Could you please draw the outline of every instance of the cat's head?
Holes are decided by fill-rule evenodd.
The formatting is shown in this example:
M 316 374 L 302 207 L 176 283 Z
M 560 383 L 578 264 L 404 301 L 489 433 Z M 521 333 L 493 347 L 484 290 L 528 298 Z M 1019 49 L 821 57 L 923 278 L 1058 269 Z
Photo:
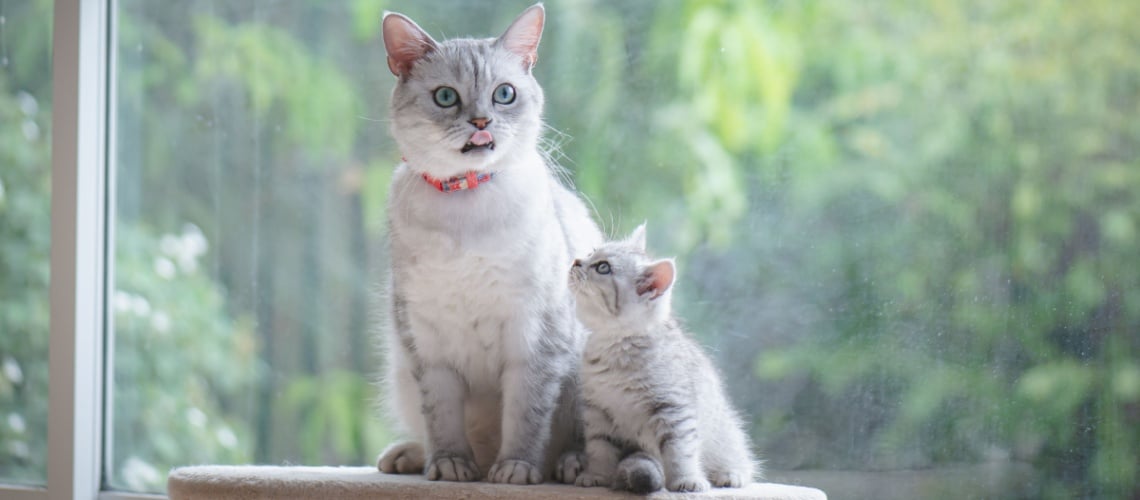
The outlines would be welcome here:
M 594 332 L 609 330 L 615 327 L 619 329 L 639 328 L 647 323 L 667 319 L 670 314 L 671 290 L 676 271 L 674 261 L 670 259 L 654 260 L 648 257 L 645 250 L 645 224 L 636 229 L 631 236 L 623 240 L 607 242 L 583 259 L 575 260 L 570 272 L 569 285 L 575 296 L 579 319 Z
M 536 61 L 545 15 L 541 4 L 526 9 L 500 37 L 492 39 L 456 39 L 437 42 L 408 17 L 394 13 L 384 14 L 382 28 L 389 68 L 398 78 L 390 104 L 391 130 L 403 156 L 413 169 L 437 178 L 448 178 L 471 171 L 486 171 L 517 152 L 537 150 L 544 96 L 531 71 Z

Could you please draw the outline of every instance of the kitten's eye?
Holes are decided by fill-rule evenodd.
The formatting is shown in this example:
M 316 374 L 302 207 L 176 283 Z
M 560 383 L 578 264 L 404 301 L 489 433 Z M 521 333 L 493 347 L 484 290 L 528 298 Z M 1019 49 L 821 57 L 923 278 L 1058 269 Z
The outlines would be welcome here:
M 611 265 L 606 261 L 601 261 L 594 265 L 594 268 L 596 272 L 603 275 L 607 275 L 612 272 Z
M 500 104 L 509 104 L 515 101 L 516 95 L 515 87 L 507 83 L 505 83 L 498 86 L 493 93 L 493 102 Z
M 457 104 L 459 99 L 457 91 L 450 87 L 443 86 L 436 89 L 433 94 L 434 101 L 439 106 L 445 108 L 453 106 Z

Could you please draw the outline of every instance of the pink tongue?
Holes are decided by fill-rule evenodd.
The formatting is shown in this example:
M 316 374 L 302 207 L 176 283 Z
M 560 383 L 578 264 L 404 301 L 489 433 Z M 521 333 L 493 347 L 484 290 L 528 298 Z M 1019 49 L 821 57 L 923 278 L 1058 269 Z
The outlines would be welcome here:
M 470 138 L 468 142 L 476 146 L 483 146 L 489 144 L 493 142 L 493 138 L 492 134 L 488 131 L 484 130 L 479 130 L 474 133 Z

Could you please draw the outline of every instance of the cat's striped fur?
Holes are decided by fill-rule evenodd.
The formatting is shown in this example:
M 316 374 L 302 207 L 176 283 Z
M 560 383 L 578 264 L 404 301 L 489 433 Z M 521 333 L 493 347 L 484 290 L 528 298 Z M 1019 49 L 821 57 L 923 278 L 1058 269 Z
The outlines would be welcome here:
M 715 368 L 700 346 L 686 335 L 672 315 L 670 300 L 675 268 L 672 260 L 651 261 L 645 254 L 644 225 L 627 240 L 606 243 L 584 260 L 576 261 L 571 272 L 570 285 L 575 294 L 579 318 L 591 332 L 585 349 L 581 371 L 586 441 L 586 471 L 577 477 L 578 486 L 609 486 L 644 493 L 664 486 L 673 491 L 701 491 L 713 487 L 738 487 L 753 480 L 756 469 L 742 423 L 727 398 Z

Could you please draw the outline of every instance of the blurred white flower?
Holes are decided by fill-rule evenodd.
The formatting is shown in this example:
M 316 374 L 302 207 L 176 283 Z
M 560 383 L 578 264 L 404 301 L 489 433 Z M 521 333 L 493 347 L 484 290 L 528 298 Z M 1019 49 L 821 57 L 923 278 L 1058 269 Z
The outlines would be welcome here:
M 23 133 L 27 141 L 32 142 L 36 141 L 40 136 L 40 130 L 35 121 L 28 119 L 23 121 L 22 128 Z
M 170 330 L 171 322 L 169 315 L 163 311 L 160 310 L 155 312 L 151 319 L 151 325 L 154 330 L 159 333 L 166 333 Z
M 121 290 L 115 290 L 112 301 L 114 310 L 117 312 L 124 313 L 129 311 L 131 306 L 131 293 Z
M 121 469 L 121 475 L 128 490 L 144 491 L 152 489 L 157 485 L 162 484 L 164 478 L 157 468 L 141 459 L 132 456 L 125 461 Z
M 31 117 L 38 113 L 38 103 L 34 96 L 24 91 L 20 91 L 17 95 L 18 105 L 25 116 Z
M 2 370 L 6 378 L 14 385 L 22 384 L 23 377 L 22 370 L 18 362 L 14 359 L 10 357 L 5 357 L 3 361 Z
M 206 414 L 196 407 L 192 407 L 187 410 L 186 415 L 188 422 L 193 426 L 197 428 L 204 428 L 207 422 L 208 418 Z
M 16 413 L 10 413 L 7 420 L 9 426 L 15 433 L 20 434 L 24 433 L 26 429 L 26 424 L 22 416 Z
M 165 234 L 160 239 L 160 250 L 165 254 L 169 256 L 176 256 L 180 253 L 181 243 L 181 239 L 175 235 L 169 234 Z
M 130 307 L 131 312 L 138 316 L 143 317 L 149 316 L 151 311 L 150 305 L 146 298 L 137 295 L 135 296 L 131 296 Z
M 160 277 L 168 280 L 173 278 L 177 271 L 172 261 L 165 257 L 157 257 L 154 262 L 154 269 L 156 274 Z
M 196 257 L 204 255 L 208 249 L 208 242 L 200 228 L 193 224 L 187 224 L 183 225 L 183 234 L 182 238 L 187 252 Z
M 184 272 L 191 273 L 197 270 L 198 264 L 198 259 L 208 251 L 208 242 L 204 235 L 196 225 L 186 223 L 183 227 L 183 233 L 180 239 L 179 251 L 177 255 L 178 265 L 182 268 Z
M 222 426 L 215 433 L 219 443 L 225 448 L 232 449 L 238 445 L 238 440 L 236 436 L 228 426 Z
M 192 273 L 198 269 L 198 259 L 208 251 L 208 241 L 200 229 L 196 225 L 187 223 L 183 226 L 181 235 L 163 235 L 160 241 L 160 249 L 162 253 L 171 258 L 185 273 Z M 165 274 L 165 263 L 164 268 L 160 275 L 168 278 L 174 276 L 172 271 L 169 276 Z M 167 262 L 171 261 L 162 259 Z

